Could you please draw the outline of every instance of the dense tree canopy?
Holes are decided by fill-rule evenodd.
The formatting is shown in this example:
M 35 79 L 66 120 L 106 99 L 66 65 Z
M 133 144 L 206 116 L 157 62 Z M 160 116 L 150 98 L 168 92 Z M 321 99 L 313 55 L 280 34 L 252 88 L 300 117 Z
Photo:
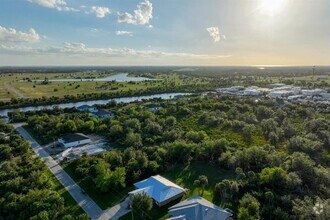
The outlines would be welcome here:
M 164 108 L 159 111 L 154 112 L 147 110 L 145 100 L 139 103 L 114 105 L 108 108 L 115 114 L 113 118 L 102 120 L 92 118 L 87 114 L 74 112 L 66 113 L 47 113 L 28 117 L 29 127 L 44 140 L 50 140 L 72 131 L 85 132 L 94 132 L 104 136 L 115 150 L 97 156 L 80 158 L 71 162 L 75 168 L 75 172 L 83 178 L 87 176 L 92 179 L 100 191 L 109 191 L 119 189 L 155 174 L 165 172 L 178 163 L 187 166 L 194 162 L 203 162 L 231 172 L 234 177 L 229 177 L 213 183 L 210 176 L 205 176 L 209 181 L 208 186 L 197 184 L 193 187 L 211 188 L 215 198 L 231 206 L 239 219 L 288 219 L 305 214 L 299 209 L 297 204 L 305 204 L 310 207 L 319 199 L 325 202 L 330 196 L 330 169 L 329 138 L 330 118 L 327 106 L 304 103 L 284 105 L 273 100 L 261 99 L 256 102 L 255 98 L 223 96 L 212 98 L 205 96 L 200 96 L 172 101 L 153 100 Z M 11 151 L 8 147 L 0 145 L 0 158 L 12 158 Z

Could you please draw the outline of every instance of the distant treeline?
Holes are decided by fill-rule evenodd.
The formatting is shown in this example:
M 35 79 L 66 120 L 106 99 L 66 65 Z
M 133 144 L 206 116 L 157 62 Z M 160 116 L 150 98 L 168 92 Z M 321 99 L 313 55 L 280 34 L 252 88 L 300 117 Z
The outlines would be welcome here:
M 125 72 L 135 74 L 147 73 L 156 74 L 162 74 L 173 73 L 203 77 L 214 77 L 232 75 L 241 75 L 239 74 L 262 76 L 266 75 L 275 77 L 280 76 L 285 77 L 304 76 L 313 74 L 313 66 L 292 66 L 288 67 L 284 66 L 270 67 L 266 67 L 262 68 L 257 66 L 226 66 L 204 67 L 192 66 L 194 67 L 174 66 L 142 66 L 120 67 L 113 66 L 109 67 L 86 67 L 82 66 L 80 67 L 0 67 L 0 74 L 3 73 L 76 73 L 92 71 L 111 72 L 116 72 L 120 73 Z M 330 74 L 330 66 L 321 66 L 316 68 L 316 75 L 323 75 Z

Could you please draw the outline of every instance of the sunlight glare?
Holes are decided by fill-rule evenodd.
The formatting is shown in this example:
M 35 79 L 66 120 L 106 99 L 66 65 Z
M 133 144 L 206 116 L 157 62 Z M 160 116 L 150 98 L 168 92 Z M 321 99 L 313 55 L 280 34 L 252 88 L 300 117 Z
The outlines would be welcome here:
M 281 11 L 284 5 L 284 1 L 286 0 L 262 0 L 260 8 L 261 11 L 266 14 L 271 16 Z

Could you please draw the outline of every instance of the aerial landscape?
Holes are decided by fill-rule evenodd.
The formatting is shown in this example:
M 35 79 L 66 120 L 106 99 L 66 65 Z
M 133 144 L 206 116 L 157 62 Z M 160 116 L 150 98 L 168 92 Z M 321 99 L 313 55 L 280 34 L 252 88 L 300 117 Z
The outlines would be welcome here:
M 290 220 L 330 220 L 330 15 L 330 0 L 252 0 L 248 1 L 236 0 L 166 0 L 2 0 L 0 7 L 0 220 L 111 220 Z

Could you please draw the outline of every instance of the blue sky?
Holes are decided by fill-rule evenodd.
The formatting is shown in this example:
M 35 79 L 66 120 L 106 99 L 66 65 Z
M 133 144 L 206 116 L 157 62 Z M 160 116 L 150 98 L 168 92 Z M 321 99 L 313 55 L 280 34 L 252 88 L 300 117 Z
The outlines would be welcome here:
M 330 6 L 330 0 L 168 0 L 10 0 L 1 0 L 0 6 L 0 65 L 326 65 L 330 64 L 330 14 L 328 10 Z

